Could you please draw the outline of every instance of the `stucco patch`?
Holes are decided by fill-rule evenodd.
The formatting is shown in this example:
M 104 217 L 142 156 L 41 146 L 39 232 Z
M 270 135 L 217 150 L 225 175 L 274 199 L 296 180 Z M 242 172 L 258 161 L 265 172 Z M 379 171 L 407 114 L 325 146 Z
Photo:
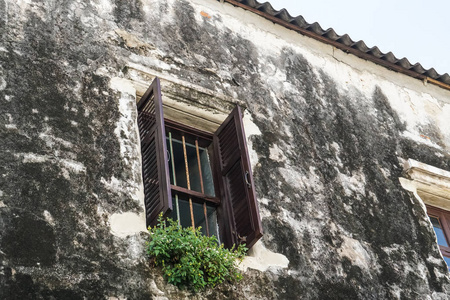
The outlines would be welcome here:
M 239 266 L 242 270 L 246 271 L 248 268 L 255 269 L 261 271 L 265 271 L 271 268 L 287 268 L 289 263 L 287 257 L 281 254 L 273 252 L 265 248 L 261 242 L 262 241 L 258 241 L 249 251 L 247 255 Z
M 128 80 L 123 78 L 117 77 L 113 77 L 115 78 L 111 78 L 110 85 L 111 88 L 118 91 L 129 94 L 130 95 L 136 95 L 136 90 L 132 83 Z
M 114 235 L 122 238 L 127 236 L 136 234 L 140 232 L 145 231 L 146 226 L 145 225 L 145 216 L 143 213 L 139 214 L 128 212 L 124 213 L 116 213 L 110 216 L 109 220 L 111 232 Z
M 284 154 L 283 150 L 279 148 L 275 143 L 269 150 L 270 150 L 270 156 L 269 156 L 271 160 L 282 162 L 286 160 L 286 156 Z
M 338 252 L 341 257 L 345 257 L 349 258 L 352 263 L 364 269 L 369 270 L 371 263 L 370 256 L 359 241 L 352 238 L 346 236 L 342 236 L 343 242 Z

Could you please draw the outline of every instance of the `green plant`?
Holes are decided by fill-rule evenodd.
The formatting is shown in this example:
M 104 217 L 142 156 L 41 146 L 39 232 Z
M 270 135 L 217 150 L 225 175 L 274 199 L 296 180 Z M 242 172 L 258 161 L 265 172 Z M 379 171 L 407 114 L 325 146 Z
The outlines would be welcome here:
M 165 277 L 170 283 L 180 287 L 184 286 L 195 291 L 205 288 L 206 286 L 213 287 L 225 281 L 237 281 L 242 279 L 242 275 L 237 268 L 237 262 L 242 261 L 247 249 L 244 245 L 240 245 L 235 249 L 228 250 L 219 245 L 216 236 L 207 237 L 203 235 L 199 229 L 193 230 L 191 227 L 187 228 L 182 228 L 177 222 L 170 219 L 166 221 L 160 216 L 158 220 L 158 224 L 153 228 L 149 227 L 150 236 L 147 245 L 147 252 L 157 266 L 161 266 Z

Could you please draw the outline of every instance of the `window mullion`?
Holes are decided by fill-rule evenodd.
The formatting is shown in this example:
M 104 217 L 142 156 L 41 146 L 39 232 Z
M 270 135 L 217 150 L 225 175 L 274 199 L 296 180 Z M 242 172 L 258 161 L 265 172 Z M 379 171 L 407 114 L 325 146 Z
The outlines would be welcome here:
M 204 188 L 202 172 L 201 165 L 199 150 L 198 142 L 198 138 L 196 136 L 195 143 L 196 151 L 198 166 L 199 175 L 201 190 L 201 191 L 204 195 Z M 210 236 L 209 231 L 209 227 L 207 213 L 207 209 L 205 201 L 203 204 L 203 209 L 205 220 L 205 224 L 207 236 Z
M 187 154 L 185 138 L 184 133 L 182 135 L 182 141 L 183 151 L 185 166 L 186 174 L 187 186 L 188 190 L 191 190 L 190 185 L 189 167 L 188 165 Z M 191 219 L 191 222 L 193 230 L 195 230 L 195 225 L 193 209 L 192 197 L 189 196 L 189 203 Z
M 177 186 L 176 175 L 175 165 L 175 161 L 173 149 L 172 137 L 172 133 L 173 132 L 169 131 L 169 140 L 170 152 L 172 171 L 172 176 L 174 185 Z M 176 211 L 178 225 L 182 225 L 180 223 L 180 216 L 179 207 L 178 194 L 176 193 L 175 192 Z

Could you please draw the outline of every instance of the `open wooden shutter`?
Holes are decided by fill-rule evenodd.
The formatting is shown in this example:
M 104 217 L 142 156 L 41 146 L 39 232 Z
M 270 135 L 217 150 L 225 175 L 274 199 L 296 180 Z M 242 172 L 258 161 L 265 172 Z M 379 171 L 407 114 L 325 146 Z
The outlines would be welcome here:
M 235 108 L 216 132 L 213 137 L 217 176 L 219 180 L 222 201 L 219 210 L 219 226 L 221 230 L 221 235 L 222 241 L 227 248 L 231 248 L 235 244 L 245 243 L 249 249 L 262 235 L 262 229 L 256 197 L 251 168 L 242 121 L 242 115 L 239 105 Z
M 146 217 L 147 226 L 152 226 L 156 224 L 157 218 L 161 212 L 165 215 L 172 210 L 172 199 L 171 195 L 166 140 L 162 104 L 160 85 L 159 79 L 155 78 L 151 85 L 137 104 L 138 112 L 138 124 L 140 136 L 142 159 L 142 169 L 144 185 Z

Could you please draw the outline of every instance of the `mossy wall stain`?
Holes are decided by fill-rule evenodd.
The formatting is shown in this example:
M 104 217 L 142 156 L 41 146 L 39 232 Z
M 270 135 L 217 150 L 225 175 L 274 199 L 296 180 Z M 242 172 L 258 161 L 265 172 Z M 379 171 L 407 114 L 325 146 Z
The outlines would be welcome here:
M 210 18 L 199 16 L 197 6 L 185 0 L 161 1 L 118 1 L 85 2 L 72 0 L 29 3 L 0 0 L 0 76 L 7 84 L 0 92 L 0 202 L 0 299 L 107 299 L 112 296 L 133 299 L 167 298 L 226 299 L 415 299 L 444 296 L 450 289 L 445 265 L 440 259 L 431 228 L 424 226 L 425 214 L 417 201 L 399 185 L 402 168 L 398 158 L 412 158 L 450 171 L 449 155 L 437 126 L 431 124 L 422 131 L 441 146 L 440 150 L 401 136 L 407 125 L 391 105 L 390 95 L 379 86 L 369 95 L 356 85 L 344 90 L 335 78 L 309 61 L 294 44 L 281 47 L 276 56 L 262 44 L 226 25 L 226 16 L 206 8 Z M 143 246 L 145 234 L 120 238 L 111 235 L 107 219 L 112 213 L 142 212 L 142 206 L 129 192 L 141 183 L 128 160 L 138 161 L 131 151 L 125 160 L 120 151 L 121 141 L 137 142 L 134 129 L 114 133 L 120 119 L 119 100 L 125 97 L 109 87 L 111 77 L 126 77 L 129 61 L 244 101 L 261 134 L 248 136 L 259 158 L 253 171 L 258 195 L 266 200 L 259 205 L 271 215 L 262 219 L 265 235 L 262 241 L 265 247 L 286 256 L 290 262 L 288 269 L 246 272 L 244 280 L 235 286 L 226 285 L 194 295 L 165 284 L 160 273 L 146 262 Z M 361 261 L 345 252 L 347 238 L 367 254 Z M 116 33 L 118 29 L 130 32 L 145 48 L 133 48 Z M 282 160 L 270 155 L 275 147 L 284 155 Z M 110 188 L 118 181 L 122 188 Z

